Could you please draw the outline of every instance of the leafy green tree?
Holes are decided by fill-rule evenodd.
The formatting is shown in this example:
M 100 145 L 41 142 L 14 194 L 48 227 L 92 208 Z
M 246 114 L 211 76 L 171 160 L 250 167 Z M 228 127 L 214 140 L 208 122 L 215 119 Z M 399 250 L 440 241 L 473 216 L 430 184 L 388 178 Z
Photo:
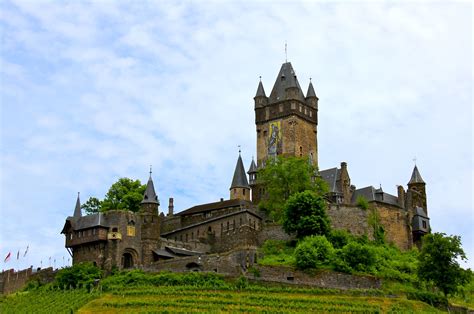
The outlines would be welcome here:
M 445 296 L 456 291 L 460 285 L 467 283 L 469 279 L 469 272 L 462 269 L 457 261 L 458 258 L 465 260 L 467 259 L 461 245 L 461 240 L 460 236 L 447 236 L 443 233 L 426 234 L 423 238 L 423 245 L 419 257 L 418 275 L 420 279 L 433 283 L 443 292 Z
M 296 233 L 297 238 L 302 238 L 311 235 L 328 235 L 330 231 L 330 222 L 326 212 L 327 204 L 325 199 L 311 191 L 303 191 L 295 194 L 291 196 L 286 203 L 284 210 L 283 227 L 287 233 Z
M 336 270 L 347 272 L 353 270 L 372 273 L 377 260 L 377 256 L 376 252 L 373 247 L 368 244 L 363 244 L 356 242 L 350 242 L 337 252 L 337 261 L 335 261 Z
M 283 217 L 283 210 L 285 203 L 293 194 L 309 190 L 321 195 L 328 192 L 328 188 L 326 182 L 319 177 L 315 177 L 316 169 L 306 158 L 290 157 L 285 157 L 279 156 L 274 160 L 268 160 L 267 164 L 258 172 L 258 183 L 264 187 L 265 192 L 259 205 L 260 208 L 268 212 L 275 221 L 281 222 Z
M 94 280 L 102 278 L 102 273 L 100 269 L 89 262 L 85 263 L 79 263 L 69 267 L 59 270 L 55 278 L 55 282 L 52 284 L 55 286 L 62 289 L 77 288 L 87 288 L 89 291 L 94 282 Z
M 102 204 L 102 203 L 98 198 L 94 197 L 90 197 L 81 207 L 86 213 L 88 215 L 100 212 Z
M 140 208 L 140 204 L 143 198 L 144 193 L 147 185 L 142 185 L 139 180 L 134 180 L 127 178 L 120 178 L 116 183 L 112 184 L 103 201 L 102 202 L 101 211 L 114 210 L 129 210 L 134 212 L 138 212 Z
M 91 214 L 99 212 L 103 212 L 111 210 L 127 210 L 137 212 L 140 210 L 140 204 L 147 185 L 142 185 L 140 181 L 127 178 L 121 178 L 112 185 L 105 196 L 104 200 L 100 200 L 95 197 L 91 197 L 88 201 L 81 206 L 86 212 L 87 214 Z

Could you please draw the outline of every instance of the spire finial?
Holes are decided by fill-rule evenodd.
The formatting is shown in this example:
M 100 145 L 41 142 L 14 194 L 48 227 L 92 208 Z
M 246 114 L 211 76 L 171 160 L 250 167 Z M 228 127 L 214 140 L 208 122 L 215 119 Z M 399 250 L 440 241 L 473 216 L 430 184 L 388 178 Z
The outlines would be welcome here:
M 310 82 L 312 82 L 312 77 L 308 78 L 310 79 Z
M 262 80 L 261 81 L 262 77 L 262 76 L 259 76 L 260 83 Z
M 152 165 L 150 165 L 150 169 L 149 172 L 151 178 L 152 170 Z
M 413 159 L 414 164 L 416 167 L 416 162 L 417 160 L 416 155 Z
M 239 157 L 241 154 L 241 145 L 238 145 L 239 151 Z
M 285 39 L 285 64 L 287 61 L 287 42 Z

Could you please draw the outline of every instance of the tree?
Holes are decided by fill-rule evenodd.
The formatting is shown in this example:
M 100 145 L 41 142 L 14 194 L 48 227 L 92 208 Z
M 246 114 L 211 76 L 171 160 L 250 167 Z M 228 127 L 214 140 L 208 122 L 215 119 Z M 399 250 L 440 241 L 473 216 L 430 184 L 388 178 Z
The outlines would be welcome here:
M 86 213 L 88 215 L 100 212 L 101 207 L 102 203 L 98 198 L 94 197 L 90 197 L 81 207 Z
M 258 183 L 264 187 L 265 192 L 259 205 L 260 208 L 268 212 L 275 221 L 281 222 L 283 215 L 283 210 L 285 203 L 293 194 L 307 190 L 313 191 L 319 195 L 327 193 L 328 189 L 326 182 L 319 177 L 315 177 L 316 169 L 306 158 L 290 157 L 285 157 L 279 156 L 274 160 L 268 160 L 267 164 L 258 172 Z
M 59 270 L 55 277 L 53 285 L 62 289 L 77 288 L 87 288 L 89 291 L 94 282 L 94 280 L 102 278 L 102 273 L 100 269 L 89 262 L 85 262 L 83 263 L 75 264 L 71 267 L 69 267 Z
M 469 278 L 469 273 L 461 268 L 457 261 L 458 258 L 465 260 L 466 256 L 461 246 L 461 238 L 458 236 L 447 236 L 443 233 L 426 234 L 423 238 L 423 245 L 419 256 L 418 275 L 420 279 L 433 283 L 447 296 L 448 294 L 456 291 L 460 285 L 468 282 Z
M 102 201 L 92 196 L 81 208 L 85 209 L 86 213 L 89 214 L 111 210 L 127 210 L 137 212 L 140 210 L 140 205 L 147 185 L 142 185 L 140 181 L 127 178 L 121 178 L 112 185 L 105 196 L 104 200 Z
M 331 260 L 334 253 L 334 249 L 332 245 L 325 236 L 313 236 L 305 238 L 299 242 L 295 250 L 295 254 L 296 266 L 300 269 L 316 268 L 321 265 L 328 264 Z
M 296 233 L 297 238 L 302 238 L 311 235 L 328 235 L 330 231 L 330 222 L 326 212 L 327 202 L 322 196 L 318 195 L 311 191 L 305 191 L 292 195 L 287 201 L 284 209 L 283 228 L 288 233 Z

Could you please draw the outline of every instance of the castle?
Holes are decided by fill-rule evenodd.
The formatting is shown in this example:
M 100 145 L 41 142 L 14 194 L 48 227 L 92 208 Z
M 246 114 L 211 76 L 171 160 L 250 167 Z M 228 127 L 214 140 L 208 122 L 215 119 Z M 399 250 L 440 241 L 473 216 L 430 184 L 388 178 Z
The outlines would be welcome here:
M 240 252 L 233 257 L 235 263 L 245 267 L 255 262 L 257 254 L 250 254 L 267 239 L 289 239 L 280 226 L 268 220 L 258 209 L 257 204 L 266 191 L 257 182 L 258 171 L 268 159 L 277 156 L 295 156 L 306 157 L 314 166 L 318 166 L 317 128 L 318 124 L 318 99 L 311 80 L 305 96 L 290 62 L 285 62 L 281 67 L 270 95 L 266 96 L 263 84 L 259 82 L 254 101 L 257 147 L 257 163 L 253 159 L 246 174 L 240 153 L 239 154 L 230 188 L 230 199 L 198 205 L 174 214 L 173 198 L 169 198 L 168 211 L 166 215 L 159 208 L 160 203 L 150 174 L 139 212 L 111 211 L 83 216 L 78 195 L 73 216 L 67 218 L 61 233 L 65 235 L 66 247 L 73 258 L 73 263 L 89 261 L 104 269 L 140 267 L 154 267 L 158 269 L 167 262 L 190 257 L 192 261 L 181 268 L 191 270 L 204 270 L 202 258 L 229 252 Z M 328 197 L 329 207 L 328 213 L 333 228 L 347 230 L 356 235 L 366 235 L 373 239 L 375 227 L 384 229 L 386 240 L 405 250 L 420 244 L 420 239 L 429 229 L 425 184 L 416 165 L 406 188 L 398 186 L 397 196 L 392 195 L 372 186 L 357 188 L 351 184 L 347 163 L 341 162 L 339 167 L 321 170 L 317 174 L 328 183 L 330 190 Z M 356 205 L 361 196 L 369 202 L 368 210 Z

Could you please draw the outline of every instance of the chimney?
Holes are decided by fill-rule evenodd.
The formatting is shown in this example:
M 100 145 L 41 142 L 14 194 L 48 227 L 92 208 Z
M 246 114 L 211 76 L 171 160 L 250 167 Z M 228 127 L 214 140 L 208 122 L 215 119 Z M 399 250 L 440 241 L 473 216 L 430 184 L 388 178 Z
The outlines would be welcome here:
M 341 162 L 340 166 L 341 164 L 341 171 L 343 169 L 347 169 L 347 163 L 345 162 Z
M 397 190 L 398 198 L 397 200 L 400 207 L 404 208 L 405 206 L 405 193 L 404 189 L 402 185 L 398 185 L 400 186 L 397 186 Z
M 168 214 L 168 216 L 173 216 L 174 212 L 174 203 L 173 205 L 174 200 L 173 198 L 169 198 Z

